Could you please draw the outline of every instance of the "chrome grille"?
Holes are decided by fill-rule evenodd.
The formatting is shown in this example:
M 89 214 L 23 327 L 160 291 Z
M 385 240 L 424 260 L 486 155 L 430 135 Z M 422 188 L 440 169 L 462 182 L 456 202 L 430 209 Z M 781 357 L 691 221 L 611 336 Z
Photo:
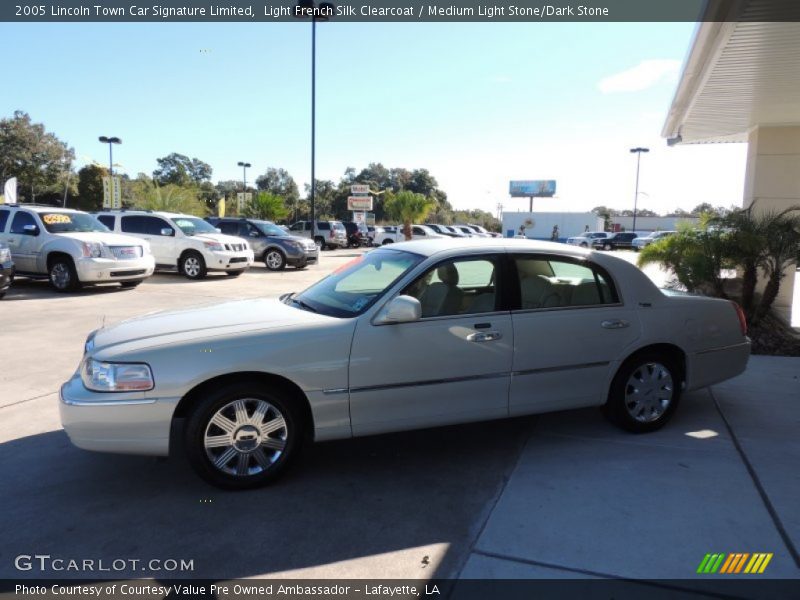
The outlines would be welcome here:
M 128 260 L 142 257 L 143 254 L 141 246 L 111 246 L 110 249 L 116 259 L 123 260 Z
M 245 244 L 225 244 L 225 249 L 229 251 L 234 251 L 238 252 L 243 251 L 247 248 Z

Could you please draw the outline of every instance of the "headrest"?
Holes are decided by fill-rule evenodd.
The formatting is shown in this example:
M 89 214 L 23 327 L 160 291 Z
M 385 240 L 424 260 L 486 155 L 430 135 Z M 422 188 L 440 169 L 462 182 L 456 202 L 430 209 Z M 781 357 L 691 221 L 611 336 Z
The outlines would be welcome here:
M 459 280 L 459 275 L 455 266 L 451 263 L 438 267 L 437 271 L 437 275 L 442 282 L 450 286 L 454 286 L 458 284 Z

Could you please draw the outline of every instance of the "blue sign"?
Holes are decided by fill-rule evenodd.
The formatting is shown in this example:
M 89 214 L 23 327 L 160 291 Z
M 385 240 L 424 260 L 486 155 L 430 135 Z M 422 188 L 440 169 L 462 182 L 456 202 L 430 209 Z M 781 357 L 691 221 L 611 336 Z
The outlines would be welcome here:
M 510 181 L 509 192 L 510 196 L 515 197 L 551 197 L 555 195 L 556 189 L 556 180 L 520 180 L 520 181 Z

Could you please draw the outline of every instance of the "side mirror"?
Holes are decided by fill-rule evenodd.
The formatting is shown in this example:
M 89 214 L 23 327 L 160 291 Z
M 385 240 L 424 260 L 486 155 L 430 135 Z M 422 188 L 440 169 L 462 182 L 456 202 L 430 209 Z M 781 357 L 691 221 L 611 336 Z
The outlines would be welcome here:
M 250 231 L 249 236 L 249 237 L 256 238 L 261 237 L 260 233 L 256 231 Z
M 418 321 L 421 317 L 421 305 L 418 299 L 411 296 L 404 295 L 400 295 L 391 300 L 380 312 L 375 320 L 375 325 L 411 322 Z
M 160 235 L 163 236 L 171 236 L 175 233 L 174 232 L 171 228 L 162 228 L 160 231 Z
M 37 225 L 32 225 L 28 224 L 30 225 L 24 225 L 23 228 L 23 234 L 25 235 L 34 236 L 38 236 L 39 234 L 39 229 Z

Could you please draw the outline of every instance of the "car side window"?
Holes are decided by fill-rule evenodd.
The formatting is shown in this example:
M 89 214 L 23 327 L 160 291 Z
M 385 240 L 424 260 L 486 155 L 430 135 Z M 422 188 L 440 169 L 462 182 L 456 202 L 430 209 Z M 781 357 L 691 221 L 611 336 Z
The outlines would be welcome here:
M 497 277 L 497 266 L 494 260 L 486 258 L 469 258 L 444 262 L 429 270 L 406 288 L 402 293 L 417 298 L 422 306 L 422 318 L 490 312 L 496 311 L 498 286 Z
M 515 261 L 520 291 L 520 308 L 524 310 L 614 304 L 618 302 L 616 291 L 607 276 L 599 269 L 587 264 L 539 256 L 531 257 L 516 257 Z
M 421 228 L 416 226 L 412 228 L 412 233 L 413 235 L 424 236 L 426 235 L 424 230 Z
M 142 217 L 145 221 L 145 233 L 155 236 L 161 236 L 161 229 L 172 229 L 174 235 L 174 228 L 167 222 L 161 218 L 149 216 L 144 217 Z
M 20 211 L 15 214 L 11 224 L 10 233 L 15 234 L 24 234 L 24 227 L 28 225 L 36 225 L 35 220 L 31 214 L 23 211 Z
M 6 210 L 0 210 L 0 233 L 2 233 L 5 229 L 10 211 Z
M 230 222 L 219 222 L 214 226 L 220 229 L 223 234 L 232 235 L 239 235 L 239 224 Z
M 318 229 L 321 230 L 330 230 L 330 224 L 327 222 L 320 222 L 318 225 Z
M 115 220 L 115 216 L 111 215 L 97 215 L 97 219 L 112 231 L 114 230 Z

